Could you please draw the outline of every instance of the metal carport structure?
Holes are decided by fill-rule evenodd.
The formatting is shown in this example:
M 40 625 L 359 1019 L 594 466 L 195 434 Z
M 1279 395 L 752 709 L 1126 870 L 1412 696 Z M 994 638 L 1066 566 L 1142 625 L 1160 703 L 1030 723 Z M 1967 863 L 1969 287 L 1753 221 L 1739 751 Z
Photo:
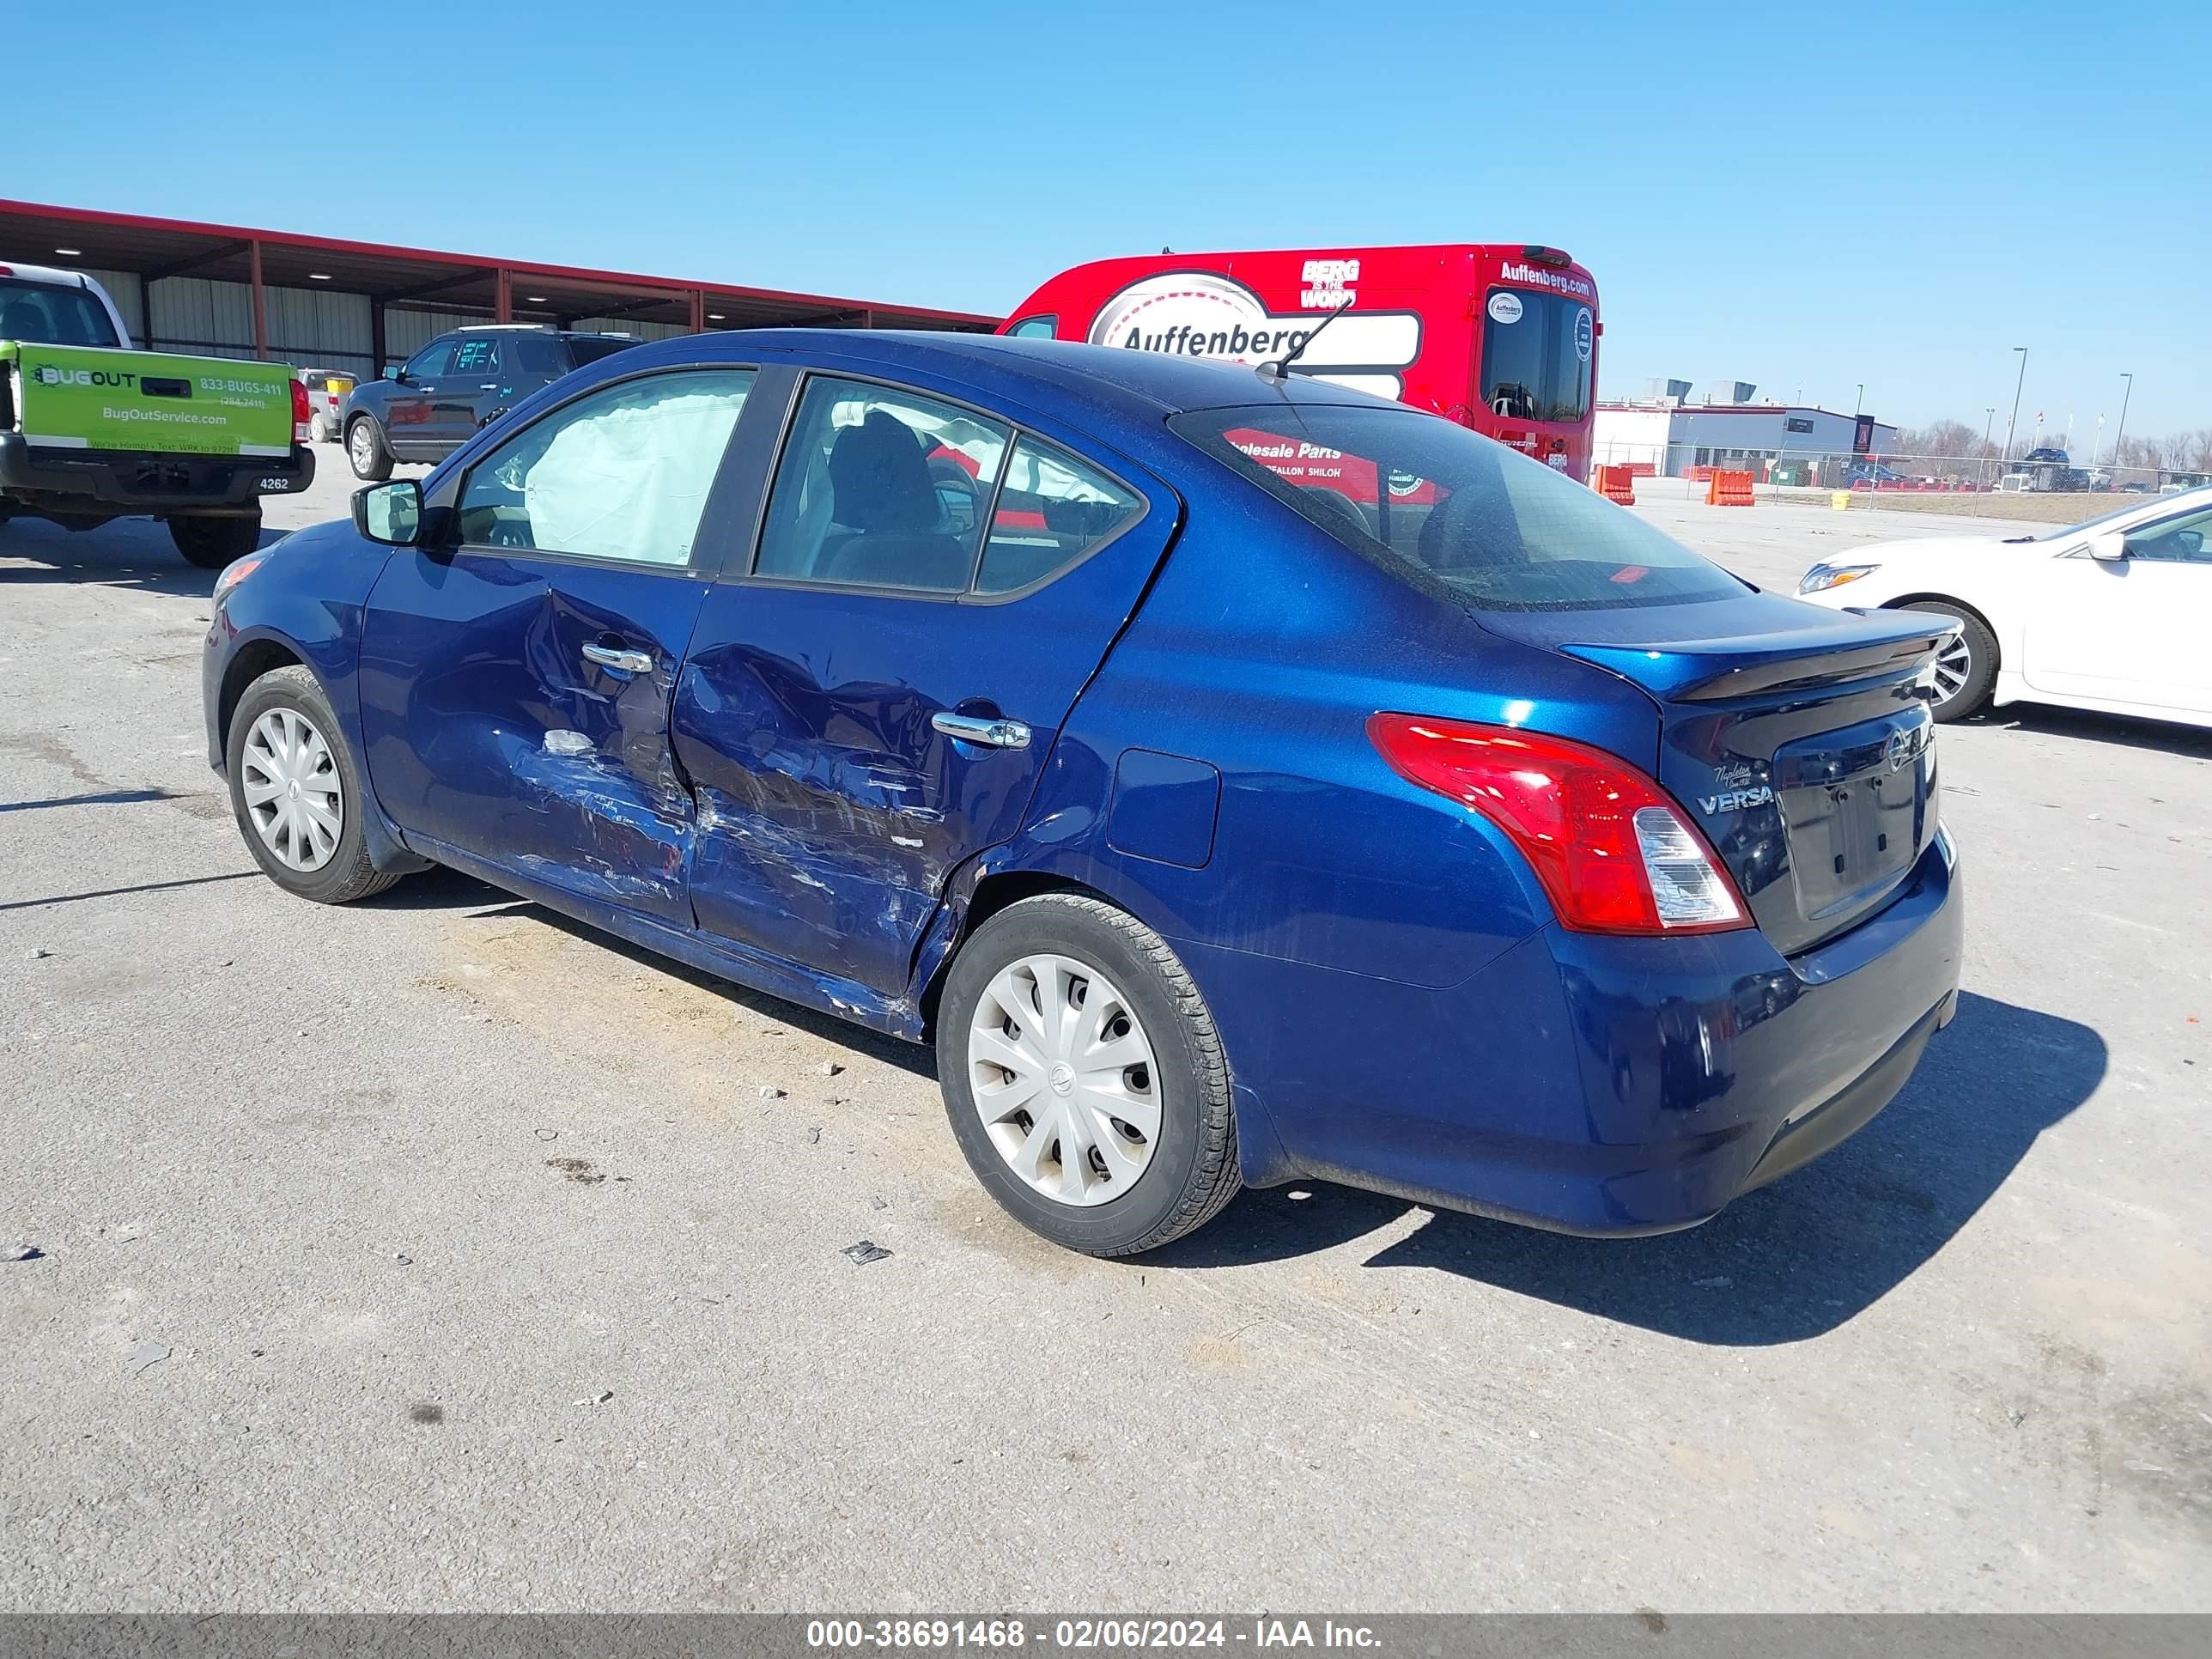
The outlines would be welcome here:
M 445 329 L 469 321 L 525 322 L 625 330 L 646 337 L 750 326 L 801 325 L 988 331 L 1000 320 L 990 316 L 755 287 L 444 252 L 205 222 L 0 199 L 0 258 L 88 270 L 110 288 L 141 344 L 155 349 L 265 358 L 375 374 Z

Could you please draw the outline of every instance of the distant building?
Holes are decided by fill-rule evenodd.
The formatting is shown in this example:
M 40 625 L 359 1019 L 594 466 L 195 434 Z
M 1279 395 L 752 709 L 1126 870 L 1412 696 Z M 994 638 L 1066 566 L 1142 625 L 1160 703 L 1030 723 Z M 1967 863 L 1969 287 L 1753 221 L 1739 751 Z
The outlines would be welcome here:
M 1838 474 L 1856 458 L 1895 455 L 1899 434 L 1893 425 L 1811 406 L 1739 403 L 1705 404 L 1664 398 L 1648 401 L 1599 403 L 1595 411 L 1593 465 L 1647 465 L 1656 476 L 1687 476 L 1696 467 L 1710 466 L 1757 472 L 1760 482 L 1838 483 Z

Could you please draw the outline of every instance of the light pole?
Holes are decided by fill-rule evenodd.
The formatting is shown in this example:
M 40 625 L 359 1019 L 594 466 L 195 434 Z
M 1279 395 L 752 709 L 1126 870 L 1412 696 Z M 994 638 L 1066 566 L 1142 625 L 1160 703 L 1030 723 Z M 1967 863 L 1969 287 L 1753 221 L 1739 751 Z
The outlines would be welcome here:
M 2127 372 L 2121 375 L 2124 384 L 2123 406 L 2119 416 L 2112 464 L 2116 472 L 2121 463 L 2121 441 L 2124 436 L 2128 400 L 2131 394 L 2132 372 Z
M 1985 416 L 1984 451 L 1983 464 L 1985 478 L 1987 460 L 1985 453 L 1990 442 L 1990 435 L 1993 422 L 1995 406 L 1987 406 Z
M 1855 400 L 1854 416 L 1856 420 L 1863 409 L 1863 383 L 1857 383 Z
M 2024 381 L 2025 365 L 2028 349 L 2024 346 L 2015 346 L 2013 349 L 2020 355 L 2021 361 L 2015 391 L 2015 398 L 2008 421 L 2008 439 L 2002 459 L 2008 463 L 2016 428 L 2018 409 Z

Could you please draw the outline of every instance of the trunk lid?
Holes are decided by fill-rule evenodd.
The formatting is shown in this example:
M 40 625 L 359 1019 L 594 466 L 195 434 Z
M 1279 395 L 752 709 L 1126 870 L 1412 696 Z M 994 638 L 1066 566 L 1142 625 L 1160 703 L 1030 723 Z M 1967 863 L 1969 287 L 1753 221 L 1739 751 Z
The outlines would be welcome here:
M 1934 836 L 1939 817 L 1934 731 L 1920 678 L 1952 624 L 1918 611 L 1850 617 L 1760 593 L 1718 603 L 1595 611 L 1485 615 L 1486 628 L 1598 665 L 1639 686 L 1659 707 L 1662 724 L 1655 775 L 1709 839 L 1735 880 L 1760 928 L 1784 954 L 1798 954 L 1863 921 L 1889 901 Z

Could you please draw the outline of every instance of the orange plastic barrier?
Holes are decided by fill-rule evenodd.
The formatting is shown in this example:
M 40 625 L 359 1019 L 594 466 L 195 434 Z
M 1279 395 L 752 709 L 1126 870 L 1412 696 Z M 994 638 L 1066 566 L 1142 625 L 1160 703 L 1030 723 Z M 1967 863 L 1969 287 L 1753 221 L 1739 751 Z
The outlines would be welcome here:
M 1627 465 L 1601 465 L 1593 469 L 1593 487 L 1608 501 L 1625 506 L 1633 505 L 1635 501 L 1633 486 L 1634 474 Z
M 1710 477 L 1705 501 L 1707 505 L 1749 507 L 1754 504 L 1753 474 L 1749 471 L 1723 471 L 1716 469 Z

